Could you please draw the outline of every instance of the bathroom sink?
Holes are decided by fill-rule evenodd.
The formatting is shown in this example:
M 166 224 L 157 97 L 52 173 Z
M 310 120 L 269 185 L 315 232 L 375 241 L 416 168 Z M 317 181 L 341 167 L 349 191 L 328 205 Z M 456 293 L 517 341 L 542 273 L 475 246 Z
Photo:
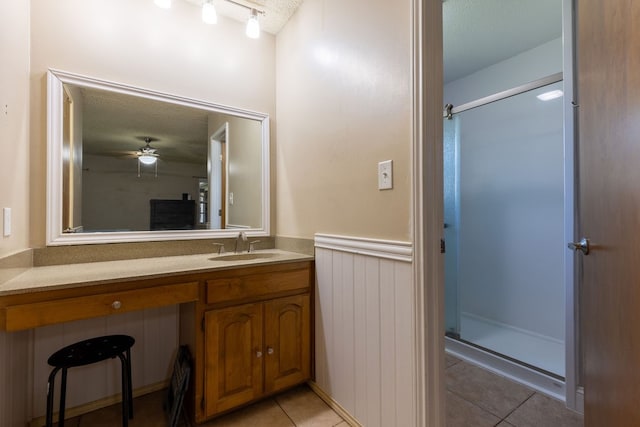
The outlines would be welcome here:
M 244 253 L 223 255 L 217 256 L 210 258 L 210 260 L 215 261 L 240 261 L 251 260 L 266 259 L 275 257 L 279 254 L 274 253 L 264 252 L 254 252 L 250 253 Z

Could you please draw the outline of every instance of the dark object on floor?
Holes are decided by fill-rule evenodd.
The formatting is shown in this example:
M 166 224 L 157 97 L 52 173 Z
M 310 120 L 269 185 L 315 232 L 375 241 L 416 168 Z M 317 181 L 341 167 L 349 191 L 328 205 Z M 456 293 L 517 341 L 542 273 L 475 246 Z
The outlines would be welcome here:
M 133 403 L 131 373 L 131 359 L 130 350 L 136 341 L 133 337 L 125 335 L 110 335 L 88 339 L 72 344 L 57 351 L 49 357 L 48 364 L 54 367 L 49 376 L 47 390 L 47 400 L 46 427 L 53 427 L 53 409 L 55 377 L 58 371 L 62 369 L 61 392 L 58 427 L 64 427 L 64 420 L 67 374 L 67 369 L 87 365 L 116 357 L 120 358 L 122 367 L 122 423 L 123 427 L 128 427 L 128 419 L 133 419 Z
M 170 384 L 164 405 L 164 409 L 168 416 L 168 427 L 177 427 L 181 416 L 183 417 L 185 425 L 190 426 L 190 423 L 183 410 L 183 399 L 188 387 L 191 368 L 191 356 L 187 346 L 185 345 L 179 347 Z

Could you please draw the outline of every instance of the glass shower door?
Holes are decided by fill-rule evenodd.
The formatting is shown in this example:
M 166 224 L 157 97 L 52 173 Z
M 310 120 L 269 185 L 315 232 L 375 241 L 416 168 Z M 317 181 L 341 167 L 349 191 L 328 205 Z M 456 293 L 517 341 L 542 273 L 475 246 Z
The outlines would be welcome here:
M 445 271 L 446 326 L 448 335 L 558 376 L 564 376 L 564 309 L 563 220 L 564 216 L 563 157 L 563 115 L 561 98 L 542 100 L 537 96 L 563 89 L 560 82 L 462 112 L 445 121 L 444 161 L 445 227 L 446 248 Z
M 459 338 L 460 330 L 460 316 L 458 300 L 458 266 L 459 184 L 458 153 L 459 149 L 458 130 L 458 116 L 451 119 L 444 119 L 443 127 L 444 145 L 443 151 L 444 189 L 444 222 L 445 260 L 445 324 L 447 337 Z

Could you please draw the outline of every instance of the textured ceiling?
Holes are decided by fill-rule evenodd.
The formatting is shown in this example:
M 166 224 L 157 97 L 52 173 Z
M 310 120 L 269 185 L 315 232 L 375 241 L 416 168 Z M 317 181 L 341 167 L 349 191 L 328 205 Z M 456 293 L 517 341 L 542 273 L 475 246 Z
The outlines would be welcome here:
M 151 146 L 157 149 L 161 159 L 165 161 L 169 160 L 202 164 L 207 157 L 208 114 L 214 114 L 207 111 L 149 99 L 100 90 L 82 88 L 83 106 L 83 151 L 87 154 L 104 155 L 122 158 L 136 158 L 135 151 L 145 145 L 144 138 L 149 137 L 153 139 Z
M 562 26 L 562 0 L 444 0 L 443 5 L 443 37 L 445 82 L 452 81 L 508 58 L 561 36 Z
M 237 2 L 264 12 L 264 14 L 260 14 L 258 19 L 262 30 L 275 35 L 279 32 L 296 10 L 302 4 L 303 0 L 233 0 Z M 249 10 L 224 0 L 213 0 L 217 13 L 220 15 L 245 23 L 249 16 Z M 204 0 L 184 0 L 190 3 L 200 6 L 204 3 Z

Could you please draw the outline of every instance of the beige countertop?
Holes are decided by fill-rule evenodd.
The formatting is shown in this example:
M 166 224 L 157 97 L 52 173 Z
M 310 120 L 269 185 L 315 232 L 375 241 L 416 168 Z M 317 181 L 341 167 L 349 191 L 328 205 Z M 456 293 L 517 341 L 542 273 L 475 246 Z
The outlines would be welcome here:
M 70 264 L 29 268 L 15 277 L 0 284 L 0 296 L 11 295 L 78 287 L 154 278 L 193 273 L 200 273 L 234 268 L 273 264 L 295 261 L 304 261 L 313 260 L 314 256 L 274 249 L 269 249 L 248 253 L 238 254 L 227 253 L 222 255 L 206 254 L 149 258 L 76 264 Z M 242 257 L 257 257 L 250 259 L 232 259 Z

